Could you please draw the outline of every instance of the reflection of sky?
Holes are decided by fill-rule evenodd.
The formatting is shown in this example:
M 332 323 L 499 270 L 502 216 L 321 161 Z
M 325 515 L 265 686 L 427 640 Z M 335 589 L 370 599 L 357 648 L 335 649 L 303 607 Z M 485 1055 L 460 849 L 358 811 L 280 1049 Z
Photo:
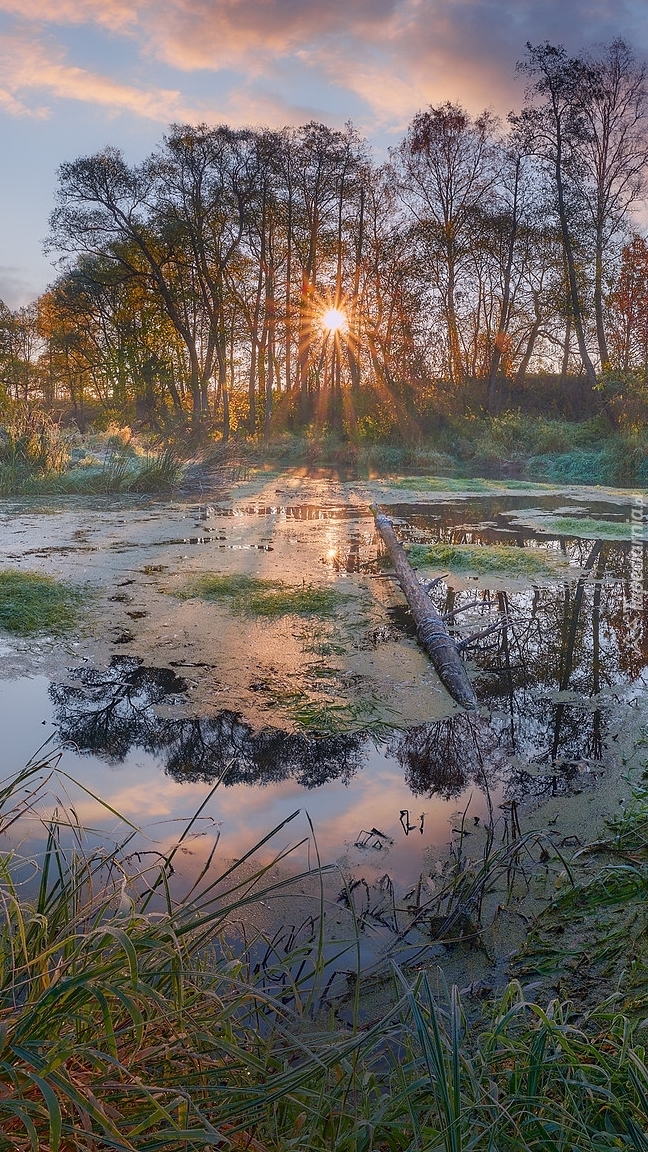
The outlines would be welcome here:
M 311 834 L 306 814 L 312 819 L 322 862 L 329 863 L 341 858 L 353 872 L 358 865 L 368 876 L 390 872 L 403 884 L 413 883 L 420 873 L 423 850 L 434 849 L 441 856 L 449 839 L 451 818 L 472 796 L 470 815 L 486 816 L 486 803 L 478 788 L 473 786 L 463 795 L 450 800 L 412 796 L 404 780 L 402 768 L 393 757 L 373 751 L 363 769 L 346 784 L 336 780 L 307 792 L 292 779 L 268 786 L 220 786 L 198 826 L 201 834 L 187 845 L 202 860 L 218 829 L 220 833 L 219 850 L 227 860 L 241 855 L 299 808 L 302 814 L 276 837 L 265 851 L 265 858 Z M 147 833 L 159 848 L 172 846 L 186 821 L 210 792 L 211 784 L 176 781 L 164 773 L 159 759 L 136 746 L 122 764 L 112 764 L 92 755 L 79 755 L 69 748 L 64 749 L 58 766 Z M 48 695 L 49 680 L 42 676 L 0 682 L 0 724 L 4 737 L 3 777 L 18 771 L 53 730 L 52 704 Z M 79 821 L 88 826 L 114 827 L 114 820 L 97 800 L 62 782 L 51 787 L 60 794 L 69 789 Z M 360 832 L 375 827 L 394 840 L 394 845 L 361 850 L 353 845 Z M 415 828 L 406 838 L 400 822 L 400 811 L 408 809 Z M 307 846 L 290 858 L 301 865 L 309 862 Z M 417 831 L 420 813 L 425 812 L 424 835 Z M 310 863 L 315 864 L 315 854 L 311 848 Z
M 648 615 L 632 606 L 630 543 L 607 542 L 597 553 L 590 540 L 562 539 L 568 565 L 556 570 L 556 578 L 534 587 L 516 585 L 508 592 L 508 609 L 516 624 L 510 639 L 510 663 L 496 637 L 477 654 L 472 671 L 484 709 L 478 716 L 422 722 L 430 713 L 424 701 L 414 728 L 394 736 L 388 751 L 374 751 L 369 741 L 326 751 L 325 740 L 317 741 L 319 760 L 300 744 L 277 743 L 266 759 L 252 726 L 234 725 L 235 741 L 219 736 L 218 717 L 197 721 L 160 708 L 165 692 L 180 692 L 173 671 L 140 667 L 143 659 L 120 656 L 96 678 L 91 656 L 54 689 L 62 733 L 92 754 L 64 750 L 60 766 L 148 832 L 160 844 L 169 844 L 206 795 L 221 766 L 237 753 L 230 778 L 249 782 L 222 786 L 212 801 L 194 849 L 201 856 L 210 832 L 221 831 L 220 852 L 229 859 L 243 852 L 299 807 L 311 814 L 324 861 L 348 857 L 349 867 L 410 882 L 418 873 L 426 848 L 442 851 L 449 838 L 450 818 L 473 796 L 470 815 L 485 816 L 485 802 L 478 787 L 480 762 L 501 782 L 513 756 L 519 768 L 535 772 L 530 793 L 540 795 L 553 788 L 552 754 L 571 771 L 595 777 L 606 769 L 606 750 L 625 714 L 620 710 L 625 695 L 640 692 L 648 660 Z M 0 722 L 3 734 L 3 776 L 19 770 L 54 731 L 55 716 L 46 677 L 0 681 Z M 425 539 L 499 536 L 521 499 L 486 497 L 448 505 L 399 507 L 403 521 Z M 111 518 L 102 530 L 122 554 L 124 540 L 144 535 L 144 542 L 181 533 L 183 509 L 159 510 L 153 518 L 135 509 L 113 540 Z M 13 557 L 19 531 L 24 556 L 30 556 L 31 531 L 38 530 L 40 542 L 66 539 L 60 517 L 31 521 L 6 516 L 7 552 Z M 359 535 L 354 518 L 321 518 L 313 555 L 334 551 L 344 571 L 347 546 Z M 280 556 L 277 515 L 291 533 L 303 534 L 296 515 L 306 504 L 255 521 L 258 529 L 272 533 L 277 549 L 269 558 Z M 497 579 L 488 573 L 456 594 L 466 602 L 484 594 L 495 612 Z M 395 842 L 381 851 L 353 846 L 360 832 L 376 827 Z M 82 794 L 74 799 L 81 820 L 91 824 L 106 818 L 97 802 Z M 304 814 L 278 840 L 279 848 L 309 833 Z M 97 550 L 79 557 L 79 563 L 106 563 L 100 534 L 93 538 Z M 227 708 L 245 710 L 235 694 L 248 681 L 232 681 Z M 466 632 L 484 625 L 479 605 L 465 620 Z M 405 837 L 399 817 L 408 808 L 414 829 Z M 85 722 L 96 706 L 107 719 L 95 727 Z M 333 579 L 336 567 L 318 563 L 318 577 Z M 364 542 L 361 555 L 375 558 L 375 546 Z M 190 754 L 194 746 L 207 751 L 199 764 Z M 242 533 L 249 514 L 230 521 Z M 123 761 L 102 758 L 110 747 Z M 648 583 L 648 545 L 644 545 L 644 570 Z M 619 518 L 624 510 L 610 504 L 609 514 Z M 539 544 L 551 551 L 557 542 L 549 538 Z M 424 836 L 415 826 L 425 811 Z M 495 527 L 480 529 L 480 515 Z M 590 558 L 589 576 L 579 576 Z M 127 672 L 129 692 L 122 692 Z
M 164 5 L 147 0 L 59 0 L 0 0 L 0 147 L 4 160 L 0 185 L 0 295 L 15 305 L 43 287 L 53 272 L 40 251 L 59 163 L 112 144 L 124 148 L 129 158 L 141 157 L 154 146 L 169 122 L 182 120 L 280 125 L 317 119 L 339 127 L 349 118 L 374 141 L 381 156 L 396 141 L 415 111 L 429 101 L 460 100 L 474 113 L 488 106 L 503 115 L 520 101 L 521 85 L 514 80 L 514 66 L 527 40 L 563 42 L 571 51 L 622 35 L 645 51 L 647 38 L 644 6 L 630 0 L 573 0 L 569 5 L 551 0 L 539 5 L 523 0 L 428 0 L 424 5 L 407 0 L 331 0 L 327 5 L 308 0 L 235 0 L 169 0 Z

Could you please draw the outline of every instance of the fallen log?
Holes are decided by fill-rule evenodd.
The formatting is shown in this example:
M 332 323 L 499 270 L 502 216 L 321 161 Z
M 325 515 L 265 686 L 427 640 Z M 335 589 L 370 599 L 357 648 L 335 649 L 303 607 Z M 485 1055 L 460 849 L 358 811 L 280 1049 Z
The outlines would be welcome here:
M 418 640 L 428 655 L 441 681 L 454 700 L 467 710 L 477 708 L 476 697 L 456 645 L 441 616 L 434 607 L 425 589 L 410 566 L 404 551 L 396 536 L 390 519 L 377 508 L 372 506 L 376 527 L 386 547 L 395 569 L 397 577 L 417 627 Z

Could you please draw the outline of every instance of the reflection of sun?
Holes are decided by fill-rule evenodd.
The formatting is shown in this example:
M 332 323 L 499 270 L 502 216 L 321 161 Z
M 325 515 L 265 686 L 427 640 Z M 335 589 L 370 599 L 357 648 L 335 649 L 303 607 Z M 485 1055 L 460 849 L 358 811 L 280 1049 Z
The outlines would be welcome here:
M 348 323 L 346 314 L 342 310 L 335 308 L 329 308 L 322 314 L 321 323 L 325 330 L 335 333 L 345 329 Z

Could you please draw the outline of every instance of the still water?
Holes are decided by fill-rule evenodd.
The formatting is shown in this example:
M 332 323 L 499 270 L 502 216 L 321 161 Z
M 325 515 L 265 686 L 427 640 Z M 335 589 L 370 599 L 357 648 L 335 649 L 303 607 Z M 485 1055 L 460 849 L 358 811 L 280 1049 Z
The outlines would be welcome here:
M 461 818 L 465 829 L 501 819 L 513 802 L 533 808 L 540 824 L 563 801 L 582 814 L 618 775 L 642 731 L 648 646 L 646 542 L 630 536 L 630 502 L 621 495 L 568 491 L 444 496 L 300 481 L 273 481 L 203 505 L 124 499 L 88 502 L 11 501 L 0 520 L 0 539 L 6 564 L 81 582 L 88 592 L 91 614 L 71 640 L 3 641 L 0 689 L 3 775 L 10 775 L 42 750 L 87 791 L 59 776 L 56 786 L 84 823 L 111 823 L 96 795 L 143 829 L 142 844 L 162 852 L 219 779 L 221 783 L 184 846 L 186 868 L 201 860 L 216 837 L 224 858 L 238 857 L 292 813 L 301 814 L 263 850 L 298 843 L 294 863 L 315 863 L 311 821 L 321 859 L 339 862 L 349 877 L 388 875 L 402 892 L 443 850 Z M 462 714 L 447 697 L 416 643 L 406 606 L 382 559 L 367 504 L 377 497 L 407 543 L 529 546 L 547 562 L 538 575 L 425 569 L 425 575 L 442 576 L 432 595 L 465 637 L 505 618 L 508 624 L 467 651 L 481 709 L 475 715 Z M 253 620 L 233 613 L 231 605 L 182 596 L 188 578 L 211 573 L 246 574 L 291 585 L 332 586 L 346 599 L 332 619 Z M 567 519 L 571 534 L 557 530 Z

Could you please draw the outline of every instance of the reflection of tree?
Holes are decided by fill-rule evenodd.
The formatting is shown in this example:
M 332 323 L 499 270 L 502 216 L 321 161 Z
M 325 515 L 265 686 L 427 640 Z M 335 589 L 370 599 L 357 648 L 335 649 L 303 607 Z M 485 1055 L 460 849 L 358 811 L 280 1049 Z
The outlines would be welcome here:
M 186 691 L 187 683 L 169 668 L 144 668 L 141 660 L 131 657 L 114 656 L 108 669 L 82 668 L 72 673 L 71 682 L 51 685 L 50 694 L 57 708 L 56 716 L 61 739 L 76 746 L 83 751 L 97 751 L 115 761 L 124 760 L 134 742 L 152 751 L 156 745 L 156 732 L 160 723 L 152 713 L 154 707 Z
M 313 788 L 333 779 L 347 780 L 360 769 L 367 740 L 362 734 L 315 737 L 267 727 L 257 731 L 234 711 L 224 710 L 213 716 L 173 718 L 157 716 L 154 708 L 186 690 L 186 683 L 170 669 L 144 668 L 139 658 L 115 657 L 106 671 L 92 668 L 76 669 L 69 683 L 51 685 L 50 693 L 56 706 L 56 718 L 62 740 L 75 745 L 77 749 L 122 762 L 134 746 L 163 757 L 167 771 L 179 781 L 214 780 L 226 770 L 225 783 L 268 784 L 293 778 L 304 787 Z
M 481 670 L 479 698 L 497 713 L 504 711 L 508 714 L 508 751 L 532 759 L 562 760 L 601 759 L 609 710 L 598 706 L 598 696 L 604 689 L 633 682 L 648 665 L 648 650 L 643 650 L 635 638 L 648 635 L 648 618 L 643 602 L 633 595 L 630 544 L 564 540 L 565 553 L 584 570 L 576 580 L 565 579 L 533 589 L 498 595 L 499 611 L 516 622 L 488 645 L 482 646 L 474 656 Z M 569 693 L 574 699 L 552 700 L 554 692 Z M 646 563 L 646 545 L 642 546 L 644 567 Z
M 225 710 L 212 717 L 197 717 L 165 723 L 166 771 L 180 781 L 213 780 L 228 768 L 224 783 L 268 784 L 293 779 L 303 787 L 314 788 L 334 779 L 349 780 L 361 767 L 367 739 L 361 734 L 314 737 L 267 727 L 256 731 L 236 713 Z
M 437 794 L 447 798 L 459 795 L 471 782 L 482 788 L 490 787 L 507 764 L 507 758 L 501 748 L 499 737 L 494 727 L 483 719 L 466 714 L 458 715 L 407 729 L 394 743 L 395 754 L 405 773 L 405 780 L 414 794 Z
M 414 727 L 393 738 L 391 745 L 413 792 L 454 796 L 471 782 L 483 787 L 501 774 L 508 758 L 558 766 L 603 758 L 609 710 L 599 697 L 609 688 L 634 682 L 648 666 L 648 620 L 645 591 L 648 584 L 648 548 L 623 543 L 565 540 L 564 552 L 584 570 L 572 580 L 562 577 L 541 586 L 496 594 L 485 590 L 472 618 L 479 628 L 489 621 L 491 609 L 515 622 L 474 650 L 480 701 L 491 710 L 491 720 L 461 715 Z M 161 757 L 169 773 L 179 780 L 213 780 L 227 768 L 226 782 L 269 783 L 292 779 L 311 789 L 333 779 L 348 780 L 361 768 L 369 740 L 361 734 L 316 737 L 271 727 L 255 730 L 238 712 L 225 710 L 211 716 L 169 717 L 155 712 L 185 692 L 187 684 L 170 669 L 144 667 L 140 660 L 121 655 L 105 670 L 77 669 L 67 683 L 51 686 L 61 738 L 80 749 L 120 762 L 136 746 Z M 456 611 L 474 599 L 475 591 L 438 589 L 447 609 Z M 405 631 L 413 625 L 404 607 L 396 606 L 389 614 Z

